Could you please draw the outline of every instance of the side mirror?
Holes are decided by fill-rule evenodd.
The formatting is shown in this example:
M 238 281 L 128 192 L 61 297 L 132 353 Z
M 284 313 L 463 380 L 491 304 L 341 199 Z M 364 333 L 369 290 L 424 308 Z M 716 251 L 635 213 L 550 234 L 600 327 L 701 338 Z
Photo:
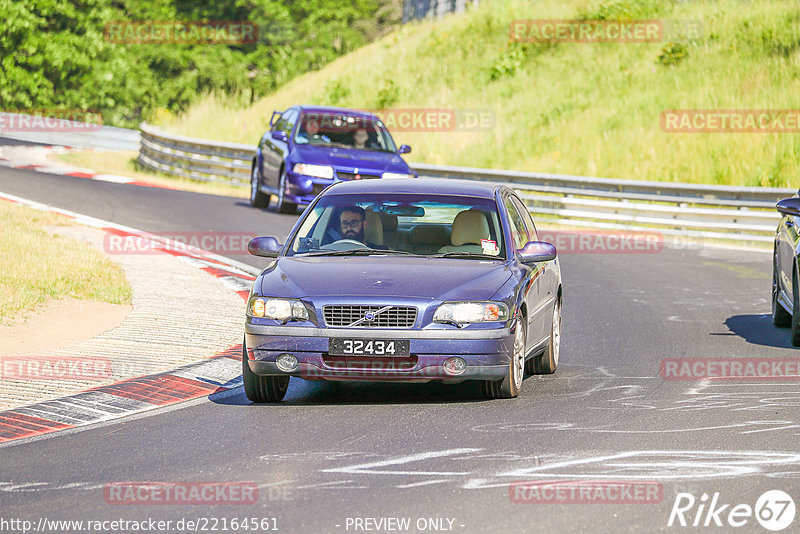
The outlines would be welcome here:
M 288 142 L 288 138 L 287 134 L 283 131 L 279 130 L 277 131 L 272 132 L 272 138 L 276 140 L 284 142 Z
M 522 258 L 523 263 L 530 263 L 551 261 L 557 258 L 557 251 L 555 246 L 550 243 L 539 241 L 531 241 L 526 244 L 519 252 Z
M 256 237 L 249 241 L 248 246 L 248 251 L 251 255 L 265 257 L 276 257 L 281 250 L 282 246 L 275 237 L 266 236 L 264 237 Z
M 800 198 L 796 197 L 791 198 L 783 199 L 776 204 L 776 208 L 781 214 L 800 217 Z
M 280 118 L 284 112 L 274 111 L 273 112 L 269 122 L 271 129 L 275 125 Z
M 411 148 L 409 145 L 405 144 L 404 144 L 399 147 L 398 152 L 400 154 L 410 153 L 411 152 Z

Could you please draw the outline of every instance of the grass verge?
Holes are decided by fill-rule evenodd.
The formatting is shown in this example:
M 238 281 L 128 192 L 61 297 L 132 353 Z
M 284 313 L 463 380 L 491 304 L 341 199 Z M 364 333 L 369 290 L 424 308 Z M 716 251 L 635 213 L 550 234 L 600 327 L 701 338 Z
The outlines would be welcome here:
M 58 299 L 67 297 L 119 304 L 131 304 L 131 289 L 121 268 L 90 246 L 62 236 L 55 236 L 47 231 L 47 226 L 64 226 L 74 224 L 64 217 L 0 200 L 0 322 L 5 323 L 22 312 L 33 309 L 48 299 Z

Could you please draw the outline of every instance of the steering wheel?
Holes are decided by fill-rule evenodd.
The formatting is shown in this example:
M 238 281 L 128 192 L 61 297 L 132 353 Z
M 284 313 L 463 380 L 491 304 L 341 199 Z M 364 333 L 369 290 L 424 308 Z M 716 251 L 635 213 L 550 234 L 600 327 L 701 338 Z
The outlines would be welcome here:
M 368 248 L 368 246 L 362 242 L 350 239 L 341 239 L 334 242 L 321 246 L 320 249 L 325 250 L 337 251 L 344 250 L 349 250 L 354 248 L 353 245 L 355 245 L 355 248 Z

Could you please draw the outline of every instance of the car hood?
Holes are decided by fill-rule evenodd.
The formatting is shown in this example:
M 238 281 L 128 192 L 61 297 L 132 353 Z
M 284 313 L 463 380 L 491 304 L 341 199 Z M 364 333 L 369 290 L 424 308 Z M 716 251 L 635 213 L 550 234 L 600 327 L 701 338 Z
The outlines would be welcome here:
M 297 145 L 294 149 L 296 162 L 333 166 L 337 170 L 345 172 L 353 172 L 357 168 L 361 172 L 368 173 L 372 171 L 378 174 L 385 172 L 410 173 L 407 163 L 398 155 L 393 153 L 343 149 L 318 146 Z
M 369 257 L 282 257 L 263 273 L 261 279 L 261 295 L 269 296 L 305 298 L 324 297 L 376 297 L 383 296 L 448 300 L 486 300 L 496 293 L 512 275 L 508 263 L 476 260 L 408 257 Z

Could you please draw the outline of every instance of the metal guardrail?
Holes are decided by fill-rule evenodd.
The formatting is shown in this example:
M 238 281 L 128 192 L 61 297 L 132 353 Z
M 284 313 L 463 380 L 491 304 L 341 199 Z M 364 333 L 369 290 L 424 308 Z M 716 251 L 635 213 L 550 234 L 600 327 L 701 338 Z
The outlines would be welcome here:
M 251 163 L 256 147 L 251 145 L 211 141 L 168 134 L 153 126 L 143 123 L 140 124 L 141 140 L 138 161 L 142 166 L 158 172 L 206 182 L 222 182 L 244 186 L 249 185 Z
M 797 189 L 725 186 L 646 181 L 639 181 L 487 169 L 415 164 L 414 169 L 422 176 L 479 180 L 511 184 L 526 202 L 531 213 L 558 222 L 605 229 L 651 230 L 655 228 L 665 234 L 712 239 L 771 242 L 780 216 L 775 209 L 775 203 L 796 193 Z
M 780 188 L 740 187 L 625 180 L 489 169 L 445 166 L 411 163 L 421 177 L 459 178 L 509 184 L 517 190 L 537 219 L 601 229 L 657 230 L 663 234 L 712 239 L 771 242 L 780 216 L 774 208 L 776 201 L 795 195 L 796 190 Z M 203 181 L 222 181 L 239 185 L 248 185 L 255 146 L 211 141 L 168 134 L 150 125 L 142 123 L 139 163 L 152 170 Z

